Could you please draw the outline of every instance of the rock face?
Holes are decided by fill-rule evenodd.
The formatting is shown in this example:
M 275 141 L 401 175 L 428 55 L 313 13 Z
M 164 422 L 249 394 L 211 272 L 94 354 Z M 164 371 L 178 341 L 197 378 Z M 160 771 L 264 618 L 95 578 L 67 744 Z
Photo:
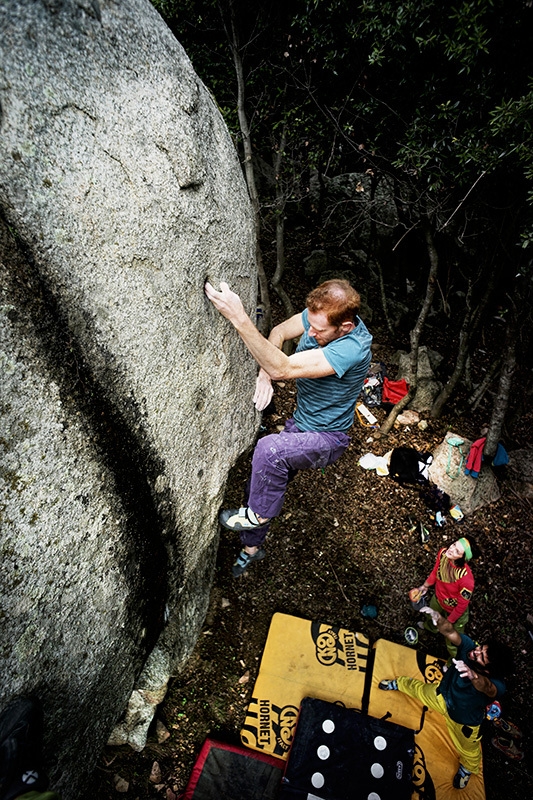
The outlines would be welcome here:
M 132 696 L 159 702 L 167 679 L 189 656 L 205 614 L 217 544 L 216 518 L 229 466 L 253 440 L 257 422 L 250 403 L 256 368 L 233 330 L 203 296 L 203 282 L 225 280 L 240 293 L 247 308 L 254 311 L 256 290 L 252 215 L 238 160 L 221 116 L 180 46 L 147 0 L 4 0 L 0 5 L 0 289 L 1 293 L 0 552 L 2 563 L 0 704 L 20 693 L 36 692 L 44 702 L 48 762 L 64 800 L 80 798 L 99 751 Z M 135 742 L 142 747 L 143 732 L 137 729 Z
M 458 504 L 465 515 L 469 515 L 479 508 L 499 500 L 500 492 L 496 479 L 489 464 L 483 464 L 478 479 L 464 474 L 465 462 L 473 441 L 448 431 L 443 441 L 433 452 L 433 461 L 429 468 L 430 481 L 449 494 L 453 504 Z M 459 447 L 452 443 L 458 440 L 464 441 Z

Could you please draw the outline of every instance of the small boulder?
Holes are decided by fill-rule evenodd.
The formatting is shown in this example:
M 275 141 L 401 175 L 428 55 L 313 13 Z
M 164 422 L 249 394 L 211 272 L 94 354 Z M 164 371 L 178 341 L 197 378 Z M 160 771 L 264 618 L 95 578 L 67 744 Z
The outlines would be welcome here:
M 405 410 L 396 418 L 396 422 L 402 425 L 412 425 L 416 424 L 420 421 L 420 417 L 417 411 L 409 410 Z
M 113 780 L 114 787 L 117 792 L 122 793 L 127 793 L 129 789 L 129 782 L 127 781 L 118 774 L 115 774 Z
M 313 250 L 309 256 L 304 259 L 304 263 L 305 275 L 308 277 L 313 277 L 319 275 L 327 269 L 328 265 L 327 255 L 324 250 Z
M 430 411 L 434 401 L 442 386 L 435 376 L 435 372 L 442 361 L 442 355 L 423 346 L 419 348 L 417 379 L 417 389 L 414 397 L 409 404 L 409 408 L 421 412 L 426 412 Z M 404 351 L 396 351 L 393 361 L 398 363 L 398 370 L 397 379 L 405 379 L 408 384 L 412 382 L 410 366 L 410 354 Z
M 469 515 L 479 508 L 490 504 L 500 499 L 500 491 L 493 472 L 489 464 L 483 464 L 478 478 L 473 478 L 469 475 L 464 474 L 465 462 L 469 452 L 472 442 L 464 437 L 448 431 L 443 442 L 433 451 L 433 461 L 429 468 L 429 477 L 431 482 L 435 484 L 449 495 L 453 504 L 458 504 L 465 515 Z M 462 444 L 458 446 L 449 443 L 458 439 L 462 440 Z
M 160 784 L 162 775 L 160 766 L 158 762 L 154 760 L 149 778 L 150 782 L 156 784 Z
M 161 721 L 162 720 L 157 720 L 156 725 L 156 738 L 159 745 L 163 743 L 170 738 L 170 733 L 166 727 Z

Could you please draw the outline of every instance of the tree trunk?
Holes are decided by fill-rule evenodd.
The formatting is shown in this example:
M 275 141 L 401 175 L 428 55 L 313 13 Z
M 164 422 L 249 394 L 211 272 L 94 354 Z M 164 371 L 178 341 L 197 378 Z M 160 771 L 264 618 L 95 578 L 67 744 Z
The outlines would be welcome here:
M 470 351 L 470 345 L 474 335 L 480 327 L 483 315 L 496 285 L 497 269 L 493 267 L 482 298 L 474 312 L 471 311 L 470 304 L 472 292 L 472 285 L 470 284 L 466 300 L 466 311 L 459 337 L 459 347 L 455 367 L 449 379 L 435 400 L 431 412 L 431 418 L 438 418 L 447 402 L 455 390 L 463 373 Z
M 391 336 L 395 337 L 395 332 L 392 326 L 388 310 L 388 306 L 383 275 L 383 271 L 380 259 L 376 257 L 375 260 L 377 265 L 379 282 L 380 294 L 382 309 L 384 318 Z M 371 252 L 374 248 L 374 244 L 377 238 L 376 229 L 376 212 L 370 211 L 370 230 L 369 245 L 367 253 L 366 266 L 369 267 L 370 257 Z M 372 172 L 371 181 L 370 208 L 373 209 L 374 207 L 377 182 L 374 172 Z
M 472 285 L 470 283 L 466 299 L 466 309 L 464 318 L 459 337 L 459 347 L 455 366 L 452 374 L 434 402 L 431 411 L 431 418 L 439 418 L 443 408 L 455 389 L 464 370 L 469 353 L 469 347 L 472 335 L 472 315 L 470 302 L 472 293 Z
M 251 136 L 245 108 L 245 86 L 244 73 L 237 31 L 235 24 L 235 12 L 233 0 L 229 0 L 230 28 L 227 27 L 222 10 L 219 6 L 223 23 L 231 50 L 236 74 L 238 94 L 237 103 L 238 116 L 243 145 L 245 178 L 254 213 L 256 245 L 256 259 L 258 275 L 260 300 L 262 305 L 262 318 L 258 319 L 258 326 L 265 335 L 271 330 L 271 306 L 268 286 L 268 282 L 264 268 L 260 243 L 261 224 L 260 211 L 260 204 L 253 162 Z
M 500 439 L 505 418 L 508 406 L 512 382 L 512 377 L 516 367 L 516 343 L 515 330 L 513 325 L 509 325 L 507 333 L 502 365 L 498 389 L 494 402 L 492 417 L 489 426 L 484 451 L 487 460 L 492 459 L 496 453 L 497 447 Z
M 502 358 L 498 357 L 493 362 L 487 374 L 480 385 L 476 389 L 468 400 L 467 402 L 471 411 L 474 411 L 480 403 L 498 371 L 502 362 Z
M 285 266 L 284 234 L 285 228 L 285 210 L 287 197 L 282 185 L 281 176 L 282 162 L 286 145 L 286 129 L 284 124 L 279 147 L 275 150 L 274 161 L 274 167 L 276 191 L 275 204 L 276 234 L 276 269 L 272 281 L 272 286 L 280 298 L 284 306 L 286 316 L 289 317 L 295 313 L 289 297 L 281 285 L 281 281 L 284 274 Z
M 382 266 L 380 261 L 376 259 L 377 269 L 378 267 L 378 273 L 380 293 L 382 308 L 384 316 L 389 332 L 393 337 L 396 335 L 392 325 L 388 311 L 387 301 L 384 282 Z
M 435 291 L 438 269 L 438 255 L 429 224 L 426 221 L 424 233 L 430 264 L 425 298 L 415 326 L 410 333 L 410 343 L 411 347 L 410 358 L 410 386 L 408 394 L 395 405 L 380 428 L 380 435 L 384 436 L 389 433 L 399 413 L 409 404 L 416 394 L 418 366 L 418 356 L 420 336 L 433 301 Z

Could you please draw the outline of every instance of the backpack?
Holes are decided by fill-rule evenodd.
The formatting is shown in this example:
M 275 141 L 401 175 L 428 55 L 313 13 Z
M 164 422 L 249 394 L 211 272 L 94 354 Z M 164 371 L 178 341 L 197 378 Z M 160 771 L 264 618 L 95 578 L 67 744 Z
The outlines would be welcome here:
M 368 408 L 381 406 L 383 382 L 386 375 L 386 369 L 384 363 L 374 363 L 373 361 L 370 365 L 362 387 L 361 394 L 364 403 Z
M 400 484 L 407 483 L 414 483 L 426 485 L 429 483 L 429 476 L 428 469 L 433 460 L 433 456 L 428 453 L 421 453 L 413 448 L 405 447 L 398 447 L 393 450 L 391 456 L 389 470 L 389 476 Z
M 382 401 L 388 403 L 395 404 L 407 394 L 409 390 L 409 386 L 404 379 L 392 381 L 385 377 L 383 382 Z
M 431 483 L 427 486 L 420 490 L 420 498 L 428 508 L 435 512 L 441 511 L 439 512 L 446 514 L 450 511 L 451 503 L 450 496 L 445 492 L 434 484 Z

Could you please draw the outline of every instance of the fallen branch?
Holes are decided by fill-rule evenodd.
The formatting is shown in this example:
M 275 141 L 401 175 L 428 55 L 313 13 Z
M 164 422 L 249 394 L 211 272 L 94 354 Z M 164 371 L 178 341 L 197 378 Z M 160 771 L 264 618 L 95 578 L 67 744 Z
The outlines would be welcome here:
M 328 560 L 328 564 L 330 568 L 334 575 L 340 589 L 342 595 L 346 602 L 351 605 L 352 601 L 348 599 L 348 598 L 345 593 L 336 573 L 330 562 Z

